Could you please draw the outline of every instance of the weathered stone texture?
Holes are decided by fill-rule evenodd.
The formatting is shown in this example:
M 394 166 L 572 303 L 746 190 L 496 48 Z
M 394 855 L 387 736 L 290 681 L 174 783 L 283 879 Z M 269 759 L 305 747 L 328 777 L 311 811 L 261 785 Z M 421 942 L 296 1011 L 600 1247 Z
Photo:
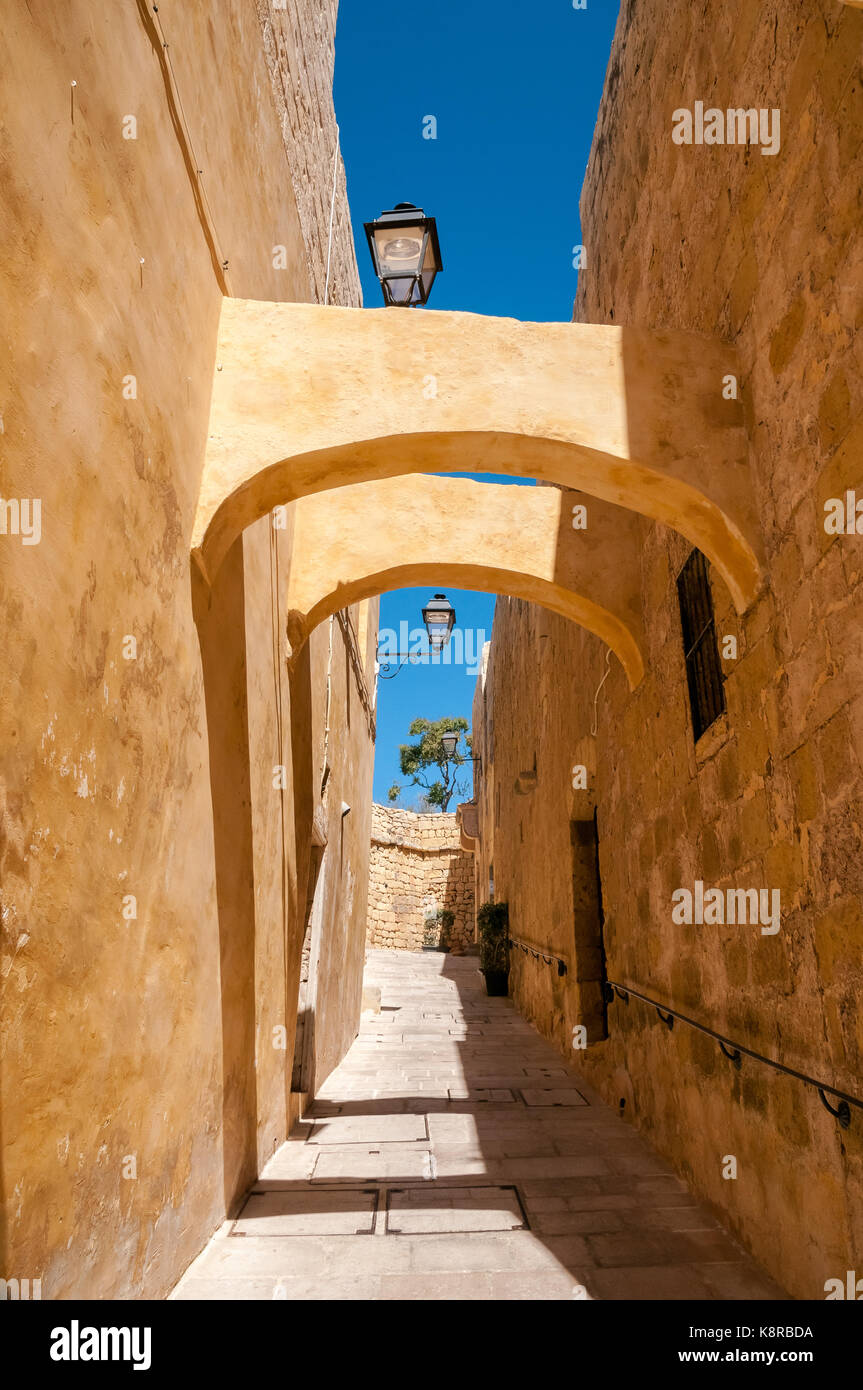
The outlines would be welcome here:
M 16 8 L 2 24 L 0 275 L 8 348 L 0 357 L 2 495 L 42 499 L 41 544 L 1 535 L 4 661 L 0 675 L 0 876 L 3 888 L 0 978 L 2 996 L 0 1277 L 42 1276 L 44 1298 L 160 1297 L 172 1284 L 286 1133 L 311 817 L 316 812 L 328 843 L 322 913 L 336 958 L 321 952 L 316 1044 L 321 1075 L 340 1058 L 359 1025 L 373 748 L 341 624 L 312 633 L 304 665 L 288 681 L 283 603 L 292 536 L 262 520 L 238 539 L 208 593 L 190 575 L 191 536 L 207 434 L 223 290 L 255 299 L 308 301 L 317 295 L 307 267 L 325 257 L 320 220 L 298 218 L 292 185 L 314 185 L 328 203 L 332 164 L 322 141 L 311 141 L 301 179 L 289 166 L 254 6 L 226 0 L 215 21 L 206 7 L 178 4 L 103 6 L 71 0 L 61 15 L 46 5 Z M 324 125 L 323 75 L 305 75 L 297 62 L 297 89 L 314 88 Z M 347 303 L 359 297 L 344 254 L 336 286 Z M 284 98 L 300 143 L 304 126 L 293 87 Z M 374 649 L 375 606 L 366 621 L 366 672 Z M 126 113 L 137 117 L 137 139 L 122 138 Z M 286 246 L 286 268 L 273 266 L 273 242 Z M 341 800 L 357 806 L 353 822 L 341 825 Z M 286 790 L 273 786 L 276 765 L 287 767 Z M 136 377 L 137 395 L 123 395 L 126 375 Z M 127 659 L 126 635 L 136 637 L 137 659 Z
M 579 274 L 578 320 L 688 329 L 729 338 L 739 351 L 755 493 L 763 527 L 768 583 L 745 617 L 737 618 L 722 580 L 712 572 L 717 632 L 738 637 L 739 659 L 723 662 L 727 713 L 693 746 L 675 579 L 691 547 L 681 537 L 643 520 L 642 589 L 649 674 L 632 696 L 615 659 L 593 709 L 607 659 L 597 640 L 520 601 L 498 601 L 485 694 L 479 692 L 474 724 L 482 762 L 480 884 L 494 864 L 495 896 L 509 900 L 512 932 L 574 959 L 571 821 L 597 819 L 609 975 L 792 1067 L 860 1096 L 863 1065 L 861 1022 L 863 735 L 860 537 L 825 534 L 823 500 L 861 486 L 863 450 L 863 205 L 863 16 L 847 6 L 674 0 L 662 10 L 624 0 L 581 202 L 588 266 Z M 664 1152 L 692 1185 L 719 1208 L 755 1253 L 797 1297 L 823 1298 L 824 1281 L 854 1267 L 863 1244 L 863 1126 L 840 1130 L 812 1090 L 751 1060 L 735 1071 L 711 1040 L 678 1024 L 672 1031 L 636 999 L 609 1005 L 610 1038 L 579 1054 L 571 1049 L 572 1027 L 586 1021 L 576 969 L 561 980 L 550 966 L 516 953 L 511 983 L 517 1003 Z M 670 138 L 672 111 L 700 101 L 717 106 L 779 107 L 783 145 L 775 158 L 742 146 L 676 146 Z M 757 926 L 683 926 L 671 922 L 671 892 L 699 878 L 711 886 L 780 888 L 783 920 L 777 936 L 762 936 Z M 572 789 L 575 763 L 591 768 L 589 791 Z M 724 1155 L 737 1156 L 738 1180 L 722 1180 Z M 535 768 L 535 791 L 520 775 Z
M 460 954 L 475 936 L 473 857 L 462 850 L 455 813 L 423 814 L 375 804 L 372 809 L 371 851 L 367 917 L 367 945 L 393 949 L 421 950 L 425 946 L 436 946 Z M 442 908 L 453 912 L 455 919 L 451 928 L 432 927 L 427 919 Z
M 309 276 L 317 303 L 360 305 L 361 297 L 343 160 L 340 150 L 332 96 L 338 0 L 288 0 L 280 7 L 271 0 L 256 0 L 273 92 L 306 249 Z M 330 225 L 332 230 L 328 293 L 325 301 Z

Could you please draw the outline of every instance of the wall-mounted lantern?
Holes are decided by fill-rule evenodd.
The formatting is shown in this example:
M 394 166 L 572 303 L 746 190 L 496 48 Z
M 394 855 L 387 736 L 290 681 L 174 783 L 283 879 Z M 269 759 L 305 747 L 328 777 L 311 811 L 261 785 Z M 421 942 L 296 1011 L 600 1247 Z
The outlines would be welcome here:
M 447 731 L 441 735 L 441 741 L 444 752 L 447 758 L 452 758 L 456 756 L 457 752 L 457 747 L 460 737 L 460 731 Z M 463 754 L 457 754 L 463 762 L 469 761 L 482 764 L 480 756 L 474 756 Z
M 456 613 L 444 594 L 438 593 L 422 610 L 422 614 L 429 638 L 430 648 L 433 654 L 442 651 L 449 641 L 456 619 Z
M 410 203 L 400 203 L 393 209 L 383 213 L 375 221 L 364 224 L 376 275 L 380 282 L 386 306 L 413 307 L 426 305 L 436 274 L 443 269 L 435 219 L 424 215 L 423 210 Z
M 446 756 L 449 760 L 454 757 L 459 739 L 459 731 L 450 731 L 441 735 L 441 742 Z
M 443 594 L 435 594 L 422 610 L 422 615 L 428 636 L 431 655 L 439 654 L 448 643 L 456 620 L 456 611 Z M 390 679 L 397 675 L 408 660 L 417 661 L 422 653 L 414 652 L 395 652 L 381 661 L 378 653 L 379 673 L 382 679 Z M 398 660 L 399 664 L 393 669 L 393 663 Z

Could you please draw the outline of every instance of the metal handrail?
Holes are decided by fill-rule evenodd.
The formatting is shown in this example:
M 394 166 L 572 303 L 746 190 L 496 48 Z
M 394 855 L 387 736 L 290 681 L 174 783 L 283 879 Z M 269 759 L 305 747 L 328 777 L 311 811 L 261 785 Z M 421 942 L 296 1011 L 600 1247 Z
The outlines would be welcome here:
M 863 1110 L 863 1101 L 841 1090 L 733 1041 L 712 1028 L 655 1000 L 626 984 L 609 980 L 605 984 L 604 991 L 606 1002 L 613 1002 L 616 996 L 627 1002 L 630 994 L 656 1009 L 659 1016 L 671 1031 L 675 1019 L 715 1039 L 724 1055 L 739 1069 L 742 1055 L 746 1055 L 776 1070 L 793 1077 L 816 1089 L 824 1106 L 843 1128 L 849 1128 L 851 1120 L 850 1106 Z M 841 1101 L 835 1109 L 825 1099 L 828 1094 L 836 1097 Z
M 567 972 L 566 960 L 541 948 L 521 941 L 511 936 L 507 938 L 509 946 L 519 948 L 526 954 L 530 954 L 537 959 L 542 959 L 547 964 L 557 963 L 559 976 L 564 976 Z

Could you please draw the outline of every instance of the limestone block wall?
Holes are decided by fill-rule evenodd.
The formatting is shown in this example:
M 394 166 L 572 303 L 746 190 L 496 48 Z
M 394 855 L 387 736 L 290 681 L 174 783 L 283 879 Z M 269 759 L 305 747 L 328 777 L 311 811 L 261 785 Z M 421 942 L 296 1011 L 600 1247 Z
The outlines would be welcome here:
M 845 5 L 797 0 L 674 0 L 659 8 L 623 0 L 581 206 L 587 265 L 580 273 L 575 317 L 583 321 L 690 329 L 732 340 L 740 355 L 753 477 L 766 551 L 766 583 L 760 598 L 741 620 L 716 574 L 711 574 L 717 633 L 737 637 L 738 657 L 723 661 L 727 710 L 697 744 L 693 743 L 675 580 L 691 548 L 681 536 L 642 521 L 642 601 L 649 671 L 632 695 L 615 658 L 601 691 L 607 655 L 596 639 L 521 601 L 498 600 L 485 689 L 479 689 L 473 727 L 481 764 L 479 884 L 494 876 L 495 897 L 509 900 L 513 936 L 549 946 L 570 963 L 567 976 L 517 952 L 510 985 L 518 1005 L 662 1151 L 793 1295 L 823 1299 L 825 1281 L 859 1265 L 863 1239 L 863 1123 L 841 1130 L 812 1089 L 750 1060 L 734 1069 L 712 1040 L 679 1024 L 671 1031 L 637 999 L 608 1007 L 609 1038 L 573 1052 L 572 1028 L 587 1021 L 575 950 L 572 822 L 597 818 L 607 974 L 768 1056 L 863 1099 L 863 1041 L 859 1005 L 863 981 L 863 695 L 863 569 L 859 536 L 826 533 L 824 501 L 861 486 L 863 383 L 861 188 L 863 184 L 863 14 Z M 757 926 L 691 926 L 673 923 L 671 893 L 700 879 L 707 885 L 780 889 L 780 932 L 763 936 Z M 781 149 L 770 157 L 750 147 L 675 145 L 671 114 L 700 100 L 708 106 L 780 109 Z M 589 790 L 572 787 L 575 764 L 589 766 Z M 722 1177 L 726 1154 L 737 1158 L 736 1180 Z
M 374 804 L 372 811 L 371 845 L 366 936 L 368 946 L 421 951 L 424 945 L 435 945 L 460 954 L 474 939 L 475 929 L 473 856 L 462 851 L 455 813 L 425 814 Z M 439 936 L 429 931 L 426 922 L 428 914 L 444 908 L 455 913 L 454 925 Z
M 323 304 L 325 297 L 330 218 L 334 183 L 335 197 L 328 303 L 359 306 L 361 295 L 347 195 L 345 171 L 340 149 L 332 97 L 338 0 L 286 0 L 279 6 L 272 0 L 256 0 L 272 88 L 306 250 L 308 273 L 316 301 Z

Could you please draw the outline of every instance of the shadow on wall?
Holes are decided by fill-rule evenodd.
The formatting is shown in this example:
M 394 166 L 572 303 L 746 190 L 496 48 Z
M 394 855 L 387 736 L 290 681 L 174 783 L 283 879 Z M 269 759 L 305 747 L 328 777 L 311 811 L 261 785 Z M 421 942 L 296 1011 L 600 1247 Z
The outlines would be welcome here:
M 232 1212 L 257 1175 L 258 1088 L 256 1074 L 256 911 L 246 636 L 246 596 L 244 576 L 244 542 L 241 534 L 228 553 L 210 590 L 205 585 L 195 564 L 191 565 L 193 608 L 200 644 L 206 706 L 219 930 L 222 1040 L 222 1132 L 225 1211 Z M 311 658 L 307 642 L 294 664 L 290 679 L 290 770 L 285 813 L 294 830 L 284 839 L 283 906 L 286 922 L 284 1000 L 285 1020 L 293 1020 L 299 992 L 303 935 L 290 924 L 306 923 L 307 913 L 301 909 L 314 892 L 321 857 L 314 858 Z M 282 1135 L 289 1110 L 295 1037 L 292 1033 L 286 1040 Z M 314 1040 L 313 1024 L 304 1043 L 304 1057 Z
M 224 1200 L 229 1213 L 256 1175 L 257 1090 L 255 1072 L 255 898 L 245 635 L 246 631 L 243 535 L 233 544 L 209 593 L 192 563 L 193 608 L 200 641 L 206 705 L 219 924 L 222 1027 L 222 1076 Z
M 443 908 L 453 914 L 452 926 L 442 930 L 440 944 L 442 950 L 462 954 L 474 942 L 476 934 L 473 863 L 472 856 L 461 851 L 450 859 L 445 882 Z
M 298 1011 L 291 1086 L 292 1092 L 302 1096 L 309 1096 L 314 1090 L 315 1024 L 314 1006 L 303 1003 Z M 301 977 L 301 992 L 306 982 Z
M 7 1277 L 6 1273 L 7 1241 L 7 1223 L 5 1181 L 5 1171 L 3 1158 L 5 1151 L 3 1143 L 2 1114 L 3 1110 L 2 1061 L 0 1061 L 0 1277 Z M 9 975 L 5 980 L 0 978 L 0 1002 L 2 1002 L 2 990 L 8 985 Z
M 318 836 L 311 846 L 304 931 L 299 976 L 297 1018 L 291 1080 L 291 1092 L 300 1098 L 313 1094 L 316 1050 L 315 1025 L 315 995 L 320 947 L 323 890 L 325 879 L 322 870 L 325 852 L 322 837 Z
M 314 765 L 312 741 L 312 686 L 310 645 L 306 641 L 290 673 L 290 737 L 293 798 L 293 865 L 288 867 L 288 924 L 286 998 L 286 1019 L 292 1018 L 299 1007 L 303 947 L 310 908 L 318 885 L 322 882 L 321 870 L 323 846 L 314 826 Z M 291 1077 L 296 1054 L 289 1053 L 286 1059 L 286 1106 L 290 1108 Z

